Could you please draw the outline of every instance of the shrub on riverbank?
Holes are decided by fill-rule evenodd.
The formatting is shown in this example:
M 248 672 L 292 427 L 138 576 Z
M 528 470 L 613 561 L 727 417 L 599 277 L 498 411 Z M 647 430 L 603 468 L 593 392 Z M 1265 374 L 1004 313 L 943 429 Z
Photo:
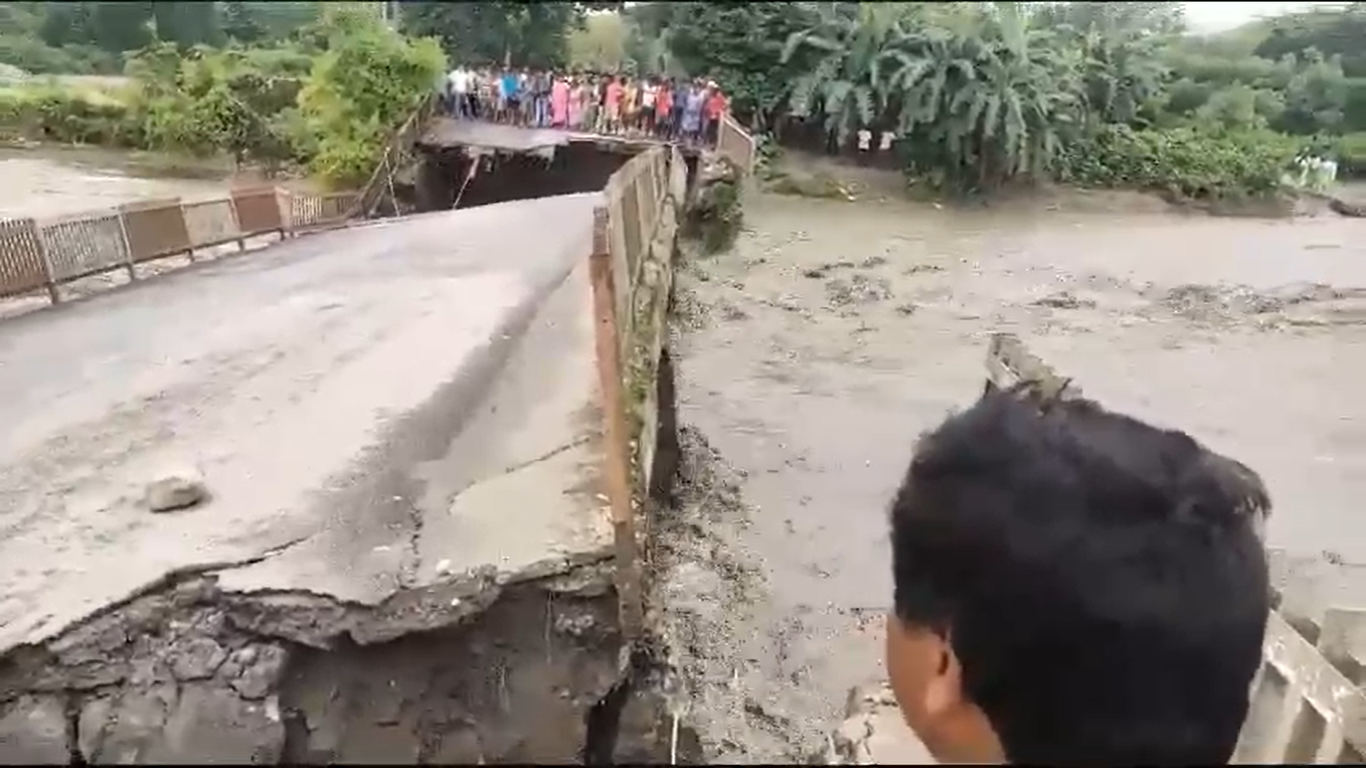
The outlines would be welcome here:
M 127 106 L 117 99 L 57 86 L 41 85 L 0 88 L 0 141 L 44 141 L 69 144 L 88 144 L 114 146 L 136 146 L 141 140 L 137 125 L 130 117 Z
M 433 91 L 434 86 L 446 69 L 445 56 L 435 39 L 409 39 L 375 21 L 372 16 L 330 10 L 324 20 L 327 48 L 315 61 L 306 85 L 298 97 L 299 115 L 313 140 L 308 159 L 309 167 L 318 178 L 332 187 L 356 187 L 366 182 L 384 150 L 391 132 L 405 120 L 422 96 Z
M 306 165 L 325 184 L 339 188 L 362 184 L 377 164 L 391 134 L 445 71 L 444 55 L 433 40 L 412 40 L 390 29 L 364 9 L 342 3 L 328 7 L 306 45 L 270 48 L 180 49 L 169 43 L 157 43 L 128 57 L 132 86 L 117 99 L 55 82 L 15 85 L 0 90 L 0 140 L 26 140 L 110 145 L 203 157 L 228 153 L 238 162 L 271 168 L 294 163 Z
M 1272 196 L 1280 189 L 1281 180 L 1305 142 L 1301 139 L 1267 130 L 1254 129 L 1221 131 L 1190 127 L 1161 130 L 1135 130 L 1122 125 L 1104 127 L 1085 138 L 1063 146 L 1057 169 L 1059 181 L 1094 187 L 1125 187 L 1154 190 L 1191 200 L 1222 200 Z
M 1339 160 L 1339 176 L 1345 178 L 1366 178 L 1366 132 L 1358 132 L 1339 137 L 1335 147 Z

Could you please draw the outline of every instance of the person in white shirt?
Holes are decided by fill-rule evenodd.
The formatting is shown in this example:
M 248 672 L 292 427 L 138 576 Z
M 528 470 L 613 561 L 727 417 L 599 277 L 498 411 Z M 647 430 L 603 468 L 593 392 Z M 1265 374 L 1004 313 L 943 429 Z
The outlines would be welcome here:
M 867 161 L 869 152 L 871 146 L 872 132 L 865 127 L 860 129 L 857 133 L 857 142 L 859 163 L 864 165 Z
M 450 72 L 448 78 L 448 84 L 452 105 L 452 111 L 457 118 L 470 118 L 470 112 L 468 95 L 470 74 L 461 67 L 457 67 Z
M 890 131 L 882 131 L 880 139 L 880 145 L 879 150 L 884 152 L 888 151 L 892 148 L 892 144 L 895 138 L 895 134 Z
M 639 111 L 640 129 L 648 135 L 653 135 L 655 130 L 655 112 L 658 87 L 653 77 L 649 78 L 641 85 Z

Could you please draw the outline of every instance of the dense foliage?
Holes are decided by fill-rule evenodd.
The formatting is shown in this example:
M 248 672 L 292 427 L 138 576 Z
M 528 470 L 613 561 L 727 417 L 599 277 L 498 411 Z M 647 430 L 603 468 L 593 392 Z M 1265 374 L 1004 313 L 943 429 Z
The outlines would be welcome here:
M 239 162 L 272 168 L 288 162 L 304 164 L 323 182 L 341 187 L 362 184 L 376 163 L 390 133 L 430 91 L 446 66 L 437 41 L 408 39 L 383 24 L 370 6 L 334 2 L 311 24 L 296 31 L 294 44 L 274 47 L 182 48 L 173 42 L 157 42 L 128 55 L 126 71 L 131 83 L 110 93 L 41 81 L 0 90 L 0 131 L 18 137 L 65 142 L 102 143 L 203 155 L 228 152 Z
M 246 162 L 302 161 L 336 183 L 351 183 L 374 163 L 373 147 L 436 78 L 442 51 L 450 61 L 538 66 L 574 66 L 711 77 L 727 88 L 736 116 L 759 133 L 837 151 L 848 150 L 858 130 L 894 131 L 907 174 L 951 189 L 972 190 L 1050 178 L 1088 184 L 1149 186 L 1192 197 L 1260 194 L 1271 190 L 1293 155 L 1308 146 L 1337 156 L 1345 173 L 1366 173 L 1366 6 L 1358 3 L 1258 21 L 1230 33 L 1203 37 L 1185 33 L 1181 3 L 781 2 L 469 2 L 333 3 L 224 0 L 217 2 L 0 2 L 0 61 L 33 72 L 126 72 L 136 80 L 132 96 L 122 99 L 40 83 L 0 92 L 0 125 L 8 131 L 62 140 L 111 141 L 200 152 L 226 149 Z M 430 36 L 434 42 L 413 42 L 377 23 L 383 12 L 395 15 L 404 34 Z
M 848 149 L 858 129 L 897 132 L 908 173 L 946 187 L 985 190 L 1007 183 L 1053 177 L 1086 183 L 1151 186 L 1195 197 L 1258 194 L 1272 190 L 1296 152 L 1309 145 L 1336 149 L 1346 169 L 1360 168 L 1359 141 L 1330 139 L 1366 131 L 1366 88 L 1350 76 L 1366 41 L 1366 3 L 1261 21 L 1226 36 L 1185 35 L 1180 2 L 970 3 L 744 3 L 635 3 L 626 12 L 634 56 L 662 47 L 690 73 L 712 76 L 731 90 L 737 114 L 758 130 L 812 138 L 832 151 Z
M 436 39 L 411 40 L 386 27 L 372 23 L 363 17 L 346 18 L 334 7 L 328 10 L 327 47 L 316 59 L 309 78 L 298 100 L 306 135 L 316 138 L 316 143 L 310 147 L 310 166 L 316 175 L 337 185 L 354 186 L 364 183 L 375 162 L 376 149 L 385 146 L 389 132 L 409 115 L 420 98 L 432 92 L 433 86 L 446 71 L 446 59 Z
M 228 0 L 216 3 L 166 0 L 103 0 L 22 1 L 0 2 L 0 63 L 38 74 L 115 74 L 122 71 L 125 56 L 156 42 L 172 43 L 183 50 L 202 45 L 220 46 L 232 42 L 247 44 L 279 43 L 319 20 L 323 6 L 315 0 Z
M 1279 189 L 1286 166 L 1302 145 L 1292 137 L 1264 129 L 1236 129 L 1216 131 L 1189 126 L 1166 130 L 1135 130 L 1123 124 L 1107 125 L 1066 146 L 1059 155 L 1058 174 L 1062 180 L 1092 186 L 1135 186 L 1159 190 L 1181 199 L 1220 199 L 1271 195 Z

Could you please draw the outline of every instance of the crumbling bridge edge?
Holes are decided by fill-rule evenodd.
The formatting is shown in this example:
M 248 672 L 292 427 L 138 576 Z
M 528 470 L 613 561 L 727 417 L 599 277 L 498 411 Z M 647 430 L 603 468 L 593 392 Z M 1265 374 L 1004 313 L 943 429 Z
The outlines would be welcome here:
M 669 317 L 674 293 L 675 270 L 680 258 L 678 241 L 692 193 L 686 160 L 677 147 L 658 146 L 634 156 L 612 176 L 594 213 L 590 274 L 593 296 L 596 361 L 603 419 L 604 450 L 601 477 L 613 530 L 614 569 L 622 635 L 631 656 L 619 698 L 609 696 L 603 703 L 616 709 L 606 719 L 615 720 L 629 693 L 658 661 L 648 620 L 647 598 L 654 520 L 668 493 L 679 456 L 674 411 L 673 365 L 667 347 Z M 754 161 L 755 141 L 729 117 L 723 127 L 717 153 L 731 160 L 742 174 L 749 171 Z M 604 745 L 603 758 L 610 756 L 612 747 Z

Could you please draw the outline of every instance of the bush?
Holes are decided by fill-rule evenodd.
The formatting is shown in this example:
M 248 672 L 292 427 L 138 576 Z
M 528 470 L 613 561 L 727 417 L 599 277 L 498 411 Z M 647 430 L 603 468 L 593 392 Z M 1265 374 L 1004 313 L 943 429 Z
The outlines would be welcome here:
M 1348 133 L 1360 131 L 1366 131 L 1366 78 L 1348 78 L 1346 85 L 1346 97 L 1343 110 L 1343 130 Z
M 1349 178 L 1366 178 L 1366 132 L 1356 132 L 1338 138 L 1335 149 L 1339 160 L 1339 176 Z
M 0 35 L 0 64 L 10 65 L 34 74 L 116 74 L 121 64 L 118 57 L 93 46 L 76 44 L 70 44 L 60 47 L 49 46 L 33 36 L 6 33 Z
M 1107 126 L 1087 138 L 1065 147 L 1059 162 L 1060 180 L 1085 186 L 1138 188 L 1164 191 L 1185 199 L 1218 200 L 1272 195 L 1280 188 L 1281 180 L 1303 142 L 1299 139 L 1267 130 L 1241 130 L 1219 131 L 1191 127 L 1136 131 L 1124 126 Z
M 0 137 L 75 143 L 119 144 L 139 148 L 207 155 L 228 152 L 239 162 L 260 163 L 271 169 L 287 162 L 306 162 L 323 183 L 336 187 L 352 187 L 364 182 L 376 166 L 393 130 L 406 119 L 421 97 L 431 94 L 445 67 L 444 55 L 434 40 L 411 40 L 386 27 L 369 8 L 356 4 L 329 4 L 321 22 L 309 30 L 316 48 L 295 47 L 214 49 L 201 46 L 185 51 L 170 43 L 155 43 L 128 56 L 126 71 L 133 84 L 122 101 L 55 82 L 38 84 L 26 78 L 7 90 L 0 84 Z
M 436 81 L 445 70 L 445 56 L 435 39 L 410 40 L 383 25 L 372 15 L 353 13 L 343 3 L 329 9 L 320 28 L 327 38 L 327 49 L 317 59 L 299 99 L 300 112 L 309 133 L 316 137 L 315 151 L 309 163 L 314 175 L 330 186 L 344 188 L 362 185 L 376 167 L 391 132 L 405 120 L 422 96 L 433 93 Z
M 0 90 L 0 139 L 11 140 L 17 139 L 77 144 L 134 145 L 139 141 L 139 133 L 125 105 L 112 99 L 53 86 L 39 85 Z
M 300 73 L 311 60 L 305 55 L 289 49 L 218 49 L 198 48 L 182 55 L 172 44 L 157 44 L 131 56 L 128 69 L 138 85 L 132 109 L 150 148 L 207 155 L 228 151 L 238 163 L 253 161 L 273 169 L 297 156 L 292 121 L 297 119 L 296 101 L 303 84 Z

